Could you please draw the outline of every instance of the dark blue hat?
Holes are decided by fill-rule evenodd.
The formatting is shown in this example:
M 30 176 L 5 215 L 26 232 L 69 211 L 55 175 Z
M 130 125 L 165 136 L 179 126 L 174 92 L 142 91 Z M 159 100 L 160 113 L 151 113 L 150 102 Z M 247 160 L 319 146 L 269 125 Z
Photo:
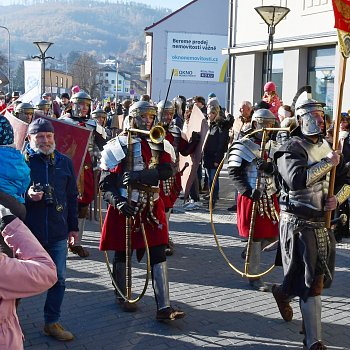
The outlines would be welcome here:
M 28 130 L 28 134 L 36 134 L 40 132 L 50 132 L 54 133 L 54 128 L 52 124 L 49 120 L 42 118 L 37 118 L 39 119 L 35 119 L 31 124 L 29 124 Z
M 8 119 L 3 116 L 0 115 L 0 145 L 10 145 L 14 143 L 14 134 L 13 129 Z

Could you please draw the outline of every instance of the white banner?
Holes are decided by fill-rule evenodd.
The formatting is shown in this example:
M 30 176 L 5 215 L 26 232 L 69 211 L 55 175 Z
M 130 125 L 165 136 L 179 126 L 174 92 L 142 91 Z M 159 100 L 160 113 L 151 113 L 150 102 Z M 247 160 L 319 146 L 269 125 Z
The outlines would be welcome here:
M 186 80 L 212 82 L 224 82 L 226 73 L 227 64 L 227 60 L 226 56 L 222 55 L 221 50 L 227 46 L 227 36 L 219 35 L 203 34 L 185 33 L 169 32 L 167 44 L 167 71 L 166 78 L 170 79 L 172 70 L 174 69 L 173 80 Z
M 39 87 L 39 91 L 41 91 L 41 61 L 31 61 L 25 60 L 24 62 L 25 78 L 25 92 L 31 91 L 33 87 L 37 86 Z

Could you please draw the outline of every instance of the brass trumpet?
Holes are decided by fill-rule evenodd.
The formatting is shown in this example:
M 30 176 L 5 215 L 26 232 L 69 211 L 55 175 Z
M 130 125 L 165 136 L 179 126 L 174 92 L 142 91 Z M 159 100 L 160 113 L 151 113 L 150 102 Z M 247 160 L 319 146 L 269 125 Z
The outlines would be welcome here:
M 148 130 L 143 130 L 135 128 L 130 128 L 126 131 L 133 133 L 137 133 L 149 135 L 150 138 L 153 143 L 158 144 L 162 143 L 166 136 L 166 132 L 164 128 L 162 126 L 158 125 L 155 126 L 150 129 L 152 130 L 146 131 Z

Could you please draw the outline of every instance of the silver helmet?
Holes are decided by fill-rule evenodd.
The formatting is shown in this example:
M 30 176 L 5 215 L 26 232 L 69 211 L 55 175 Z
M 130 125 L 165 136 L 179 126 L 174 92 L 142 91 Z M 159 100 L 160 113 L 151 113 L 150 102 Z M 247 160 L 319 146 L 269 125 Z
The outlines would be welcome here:
M 88 118 L 88 115 L 82 115 L 81 106 L 80 108 L 80 103 L 87 103 L 90 108 L 92 99 L 91 99 L 90 95 L 83 91 L 76 92 L 71 98 L 72 105 L 72 109 L 71 114 L 73 118 Z
M 17 105 L 15 109 L 15 116 L 19 119 L 27 123 L 31 123 L 34 112 L 34 107 L 29 103 L 21 103 Z
M 130 124 L 131 126 L 133 123 L 133 127 L 143 130 L 147 129 L 146 123 L 142 118 L 142 116 L 147 114 L 156 117 L 157 113 L 157 108 L 153 105 L 150 103 L 146 101 L 139 101 L 132 104 L 129 110 Z
M 166 117 L 166 113 L 172 114 L 171 115 L 172 119 L 175 113 L 175 108 L 174 104 L 170 101 L 161 100 L 157 105 L 158 113 L 158 120 L 163 126 L 167 126 L 170 124 L 168 118 Z
M 50 102 L 44 99 L 40 100 L 35 106 L 35 109 L 40 110 L 46 111 L 47 112 L 50 108 Z
M 318 111 L 324 113 L 324 108 L 325 104 L 317 101 L 311 98 L 297 100 L 295 107 L 296 115 L 301 122 L 301 131 L 304 135 L 309 136 L 317 135 L 322 133 L 323 131 L 312 113 L 313 112 Z
M 96 108 L 91 114 L 92 119 L 96 120 L 96 121 L 101 123 L 102 126 L 105 126 L 106 121 L 107 117 L 107 113 L 101 108 Z
M 252 125 L 255 121 L 256 124 L 255 129 L 260 129 L 268 127 L 273 127 L 276 121 L 276 116 L 268 109 L 258 109 L 253 113 L 252 120 Z

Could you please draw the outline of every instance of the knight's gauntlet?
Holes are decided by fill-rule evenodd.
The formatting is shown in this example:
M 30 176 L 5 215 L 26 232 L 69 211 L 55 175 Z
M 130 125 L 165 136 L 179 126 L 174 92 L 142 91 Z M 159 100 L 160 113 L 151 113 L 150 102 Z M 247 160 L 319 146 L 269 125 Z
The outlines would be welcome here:
M 342 186 L 342 187 L 336 195 L 337 201 L 339 205 L 340 205 L 346 201 L 350 196 L 350 185 L 346 184 Z
M 307 171 L 307 173 L 306 186 L 309 187 L 313 185 L 326 175 L 332 168 L 333 166 L 330 159 L 328 158 L 324 158 L 319 162 L 311 166 Z

